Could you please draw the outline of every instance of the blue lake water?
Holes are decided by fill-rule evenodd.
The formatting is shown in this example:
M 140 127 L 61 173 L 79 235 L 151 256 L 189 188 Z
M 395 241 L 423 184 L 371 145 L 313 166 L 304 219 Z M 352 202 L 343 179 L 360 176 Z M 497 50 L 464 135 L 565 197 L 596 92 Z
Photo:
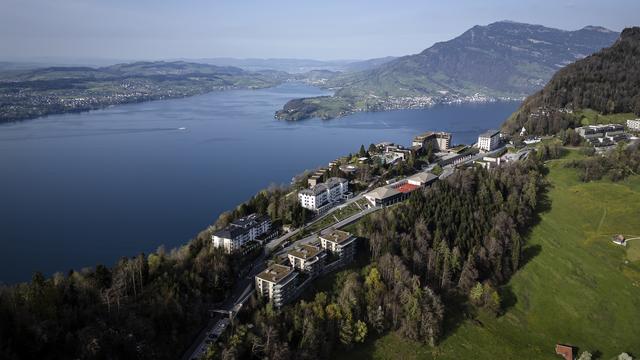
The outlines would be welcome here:
M 323 94 L 322 90 L 299 84 L 289 83 L 272 89 L 220 92 L 187 98 L 126 105 L 86 113 L 58 115 L 24 122 L 0 125 L 0 283 L 28 280 L 36 269 L 50 274 L 102 263 L 110 266 L 120 257 L 151 251 L 163 244 L 170 248 L 184 243 L 215 220 L 220 213 L 232 208 L 271 183 L 288 183 L 292 176 L 305 170 L 325 165 L 338 156 L 359 150 L 359 145 L 387 141 L 408 145 L 415 134 L 428 130 L 443 130 L 453 132 L 453 143 L 472 143 L 483 130 L 498 127 L 517 107 L 518 103 L 501 103 L 434 107 L 430 109 L 357 114 L 339 119 L 324 121 L 315 119 L 292 123 L 274 120 L 273 113 L 289 99 Z

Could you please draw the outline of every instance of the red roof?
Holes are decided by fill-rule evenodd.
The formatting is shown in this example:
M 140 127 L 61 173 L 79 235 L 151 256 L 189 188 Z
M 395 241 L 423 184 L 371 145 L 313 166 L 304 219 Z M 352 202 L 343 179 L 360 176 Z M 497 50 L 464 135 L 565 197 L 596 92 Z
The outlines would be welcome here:
M 556 349 L 555 347 L 556 353 L 557 355 L 561 355 L 566 360 L 572 360 L 574 359 L 573 354 L 573 347 L 566 345 L 560 344 L 556 344 Z
M 419 188 L 419 186 L 407 183 L 406 183 L 395 189 L 402 193 L 408 193 L 413 191 Z

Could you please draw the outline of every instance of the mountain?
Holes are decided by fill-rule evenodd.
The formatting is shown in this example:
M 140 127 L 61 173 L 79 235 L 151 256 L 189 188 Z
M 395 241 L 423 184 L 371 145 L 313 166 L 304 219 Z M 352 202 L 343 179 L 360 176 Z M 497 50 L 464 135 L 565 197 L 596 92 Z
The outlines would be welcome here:
M 344 65 L 342 69 L 347 72 L 352 72 L 363 71 L 376 68 L 382 65 L 390 62 L 398 58 L 396 57 L 388 56 L 386 57 L 376 58 L 360 61 L 351 62 Z
M 234 67 L 193 63 L 181 61 L 169 62 L 140 62 L 120 64 L 97 68 L 81 66 L 77 67 L 51 67 L 20 71 L 6 71 L 0 74 L 0 122 L 19 120 L 52 114 L 90 110 L 116 104 L 139 102 L 160 99 L 191 96 L 217 90 L 270 87 L 289 79 L 289 74 L 272 70 L 256 72 L 251 72 Z
M 435 44 L 420 53 L 399 58 L 371 70 L 343 77 L 335 84 L 344 87 L 342 94 L 359 95 L 374 94 L 378 96 L 406 96 L 435 94 L 445 91 L 467 95 L 473 95 L 479 92 L 485 95 L 519 97 L 528 95 L 542 87 L 559 68 L 612 44 L 619 34 L 603 28 L 590 26 L 576 31 L 566 31 L 542 26 L 503 21 L 484 26 L 475 26 L 452 40 Z
M 379 110 L 428 106 L 436 103 L 466 101 L 484 101 L 492 99 L 519 99 L 540 89 L 559 68 L 612 44 L 619 34 L 601 27 L 589 26 L 574 32 L 508 21 L 502 21 L 483 26 L 475 26 L 452 40 L 437 43 L 420 53 L 394 59 L 372 69 L 338 76 L 327 82 L 327 87 L 337 89 L 335 96 L 343 98 L 350 111 Z M 287 113 L 281 111 L 276 116 L 286 119 L 296 111 Z
M 612 46 L 567 66 L 556 73 L 544 88 L 526 99 L 518 110 L 502 127 L 506 132 L 515 133 L 524 126 L 529 134 L 554 134 L 563 129 L 580 126 L 580 110 L 590 109 L 605 115 L 620 113 L 634 113 L 640 116 L 640 27 L 624 29 L 617 41 Z
M 193 61 L 200 63 L 222 66 L 231 66 L 241 68 L 249 71 L 272 70 L 283 71 L 292 74 L 299 74 L 314 70 L 340 71 L 344 71 L 344 66 L 355 61 L 349 60 L 328 60 L 328 61 L 308 59 L 272 58 L 267 59 L 253 58 L 244 59 L 230 58 L 207 58 L 203 59 L 198 59 Z

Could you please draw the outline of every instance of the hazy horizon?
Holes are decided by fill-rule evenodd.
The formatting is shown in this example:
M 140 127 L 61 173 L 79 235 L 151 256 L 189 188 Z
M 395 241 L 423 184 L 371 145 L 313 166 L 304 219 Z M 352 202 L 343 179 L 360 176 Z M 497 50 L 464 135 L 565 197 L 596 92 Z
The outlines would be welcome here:
M 43 0 L 3 0 L 3 10 L 0 14 L 0 61 L 37 61 L 42 59 L 72 61 L 120 61 L 228 58 L 243 59 L 309 59 L 326 61 L 345 60 L 359 60 L 389 56 L 400 56 L 417 53 L 439 41 L 445 41 L 459 35 L 474 25 L 484 25 L 503 20 L 535 24 L 566 30 L 576 30 L 589 25 L 602 26 L 615 31 L 637 24 L 640 2 L 627 0 L 614 0 L 607 3 L 591 0 L 579 2 L 569 1 L 558 2 L 529 0 L 516 3 L 492 0 L 479 4 L 468 0 L 452 4 L 418 0 L 373 3 L 360 0 L 347 3 L 331 0 L 318 4 L 303 4 L 289 0 L 266 3 L 254 0 L 239 3 L 192 0 L 186 4 L 173 0 L 158 1 L 142 0 L 133 2 L 122 0 L 62 0 L 54 2 Z

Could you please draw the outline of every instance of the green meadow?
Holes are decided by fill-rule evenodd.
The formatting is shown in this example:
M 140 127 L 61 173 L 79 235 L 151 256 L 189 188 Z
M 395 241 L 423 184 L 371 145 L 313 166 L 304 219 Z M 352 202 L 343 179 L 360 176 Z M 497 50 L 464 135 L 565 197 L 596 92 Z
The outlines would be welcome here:
M 613 244 L 611 239 L 614 234 L 624 234 L 627 238 L 640 236 L 640 177 L 636 176 L 618 183 L 603 181 L 583 183 L 578 180 L 575 171 L 564 167 L 565 159 L 548 162 L 550 187 L 548 195 L 550 202 L 549 208 L 540 214 L 540 220 L 528 235 L 525 251 L 526 263 L 502 289 L 504 313 L 497 318 L 481 313 L 475 318 L 463 315 L 462 311 L 450 309 L 444 337 L 436 348 L 404 340 L 394 332 L 379 338 L 371 338 L 363 345 L 336 355 L 340 359 L 368 358 L 381 359 L 560 359 L 554 352 L 555 343 L 570 344 L 595 354 L 597 359 L 612 359 L 624 351 L 640 358 L 640 239 L 630 241 L 627 247 Z

